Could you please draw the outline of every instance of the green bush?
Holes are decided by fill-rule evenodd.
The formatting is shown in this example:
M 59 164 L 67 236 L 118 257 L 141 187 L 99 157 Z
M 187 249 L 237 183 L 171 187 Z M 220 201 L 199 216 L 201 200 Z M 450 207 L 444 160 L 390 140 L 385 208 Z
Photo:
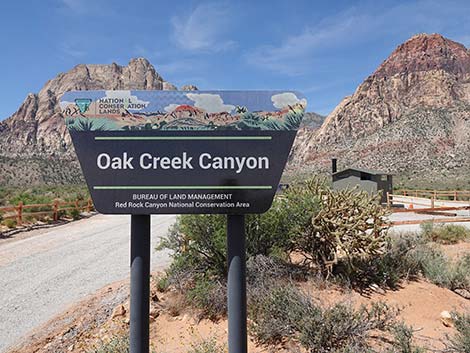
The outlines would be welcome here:
M 426 222 L 421 225 L 422 232 L 424 236 L 427 240 L 443 244 L 455 244 L 459 242 L 470 238 L 470 229 L 460 225 L 449 224 L 445 225 L 444 224 L 436 225 L 432 222 Z
M 249 301 L 248 312 L 251 322 L 250 328 L 251 332 L 261 344 L 273 344 L 280 343 L 286 337 L 294 337 L 298 334 L 296 321 L 306 315 L 311 315 L 312 311 L 318 310 L 312 303 L 310 299 L 306 298 L 301 292 L 291 285 L 282 286 L 278 285 L 274 286 L 261 288 L 264 290 L 253 291 Z
M 210 338 L 192 346 L 191 350 L 187 352 L 190 353 L 224 353 L 227 351 L 225 345 L 219 344 L 218 343 L 216 339 L 217 338 Z
M 186 299 L 191 306 L 200 309 L 200 314 L 198 315 L 202 318 L 208 318 L 212 320 L 216 320 L 226 314 L 227 308 L 226 284 L 216 280 L 210 280 L 205 277 L 199 277 L 195 282 L 192 288 L 189 289 L 186 293 Z
M 125 336 L 115 336 L 111 340 L 107 341 L 101 341 L 92 349 L 86 352 L 89 353 L 129 353 L 129 338 Z
M 451 314 L 457 333 L 453 337 L 449 338 L 448 348 L 445 352 L 454 353 L 466 353 L 470 352 L 470 313 L 459 314 L 459 313 L 454 312 Z
M 167 288 L 168 290 L 170 284 L 167 276 L 165 276 L 160 278 L 159 278 L 156 283 L 156 287 L 158 291 L 162 293 L 167 291 Z
M 17 221 L 13 219 L 5 219 L 3 223 L 10 229 L 16 228 L 17 224 Z
M 81 212 L 77 209 L 73 208 L 75 209 L 71 209 L 68 213 L 73 220 L 77 220 L 80 219 L 81 215 Z
M 424 276 L 430 281 L 435 284 L 452 290 L 460 288 L 470 289 L 470 255 L 464 256 L 455 263 L 451 261 L 439 250 L 428 247 L 423 247 L 416 255 L 421 265 L 421 270 Z
M 370 349 L 369 344 L 374 331 L 387 331 L 394 323 L 397 312 L 391 309 L 382 303 L 375 303 L 370 307 L 362 306 L 357 309 L 346 303 L 338 303 L 330 307 L 323 307 L 313 302 L 312 298 L 302 292 L 292 285 L 279 285 L 262 294 L 250 306 L 251 330 L 253 334 L 260 343 L 280 343 L 285 338 L 296 338 L 304 348 L 313 353 L 340 352 L 364 352 Z
M 328 308 L 321 308 L 316 315 L 312 315 L 306 316 L 299 326 L 300 335 L 299 339 L 303 346 L 313 353 L 324 353 L 343 349 L 347 347 L 356 352 L 361 352 L 370 348 L 368 341 L 376 330 L 383 331 L 389 330 L 395 319 L 397 313 L 382 303 L 373 303 L 371 307 L 362 306 L 356 310 L 350 305 L 340 303 Z
M 398 323 L 392 327 L 391 332 L 393 335 L 392 348 L 386 352 L 391 353 L 423 353 L 426 351 L 422 348 L 418 347 L 413 344 L 413 328 L 403 323 Z
M 57 219 L 59 220 L 65 217 L 67 213 L 66 214 L 66 210 L 58 210 L 57 215 Z
M 315 266 L 323 273 L 327 275 L 331 274 L 335 266 L 341 263 L 346 273 L 354 271 L 355 262 L 366 260 L 384 253 L 386 245 L 386 233 L 387 227 L 384 219 L 386 212 L 378 202 L 378 196 L 371 196 L 366 192 L 355 189 L 335 191 L 325 187 L 319 187 L 314 183 L 308 182 L 305 190 L 311 190 L 310 192 L 317 195 L 321 201 L 320 210 L 312 216 L 310 221 L 299 232 L 292 245 L 292 249 L 298 251 L 303 254 L 308 262 Z
M 183 273 L 184 269 L 188 269 L 193 275 L 203 274 L 210 277 L 214 276 L 225 279 L 227 270 L 226 245 L 226 217 L 222 215 L 185 215 L 179 217 L 176 223 L 165 238 L 159 243 L 158 249 L 169 249 L 173 251 L 173 264 L 170 268 L 169 277 L 173 277 L 170 281 L 174 283 L 174 277 L 179 277 L 188 280 L 188 275 Z M 302 192 L 293 187 L 292 189 L 274 200 L 273 205 L 269 211 L 260 215 L 247 215 L 246 220 L 246 240 L 247 256 L 266 255 L 278 256 L 286 258 L 287 254 L 299 231 L 308 223 L 312 216 L 318 212 L 318 197 L 307 189 Z
M 412 233 L 406 234 L 398 234 L 391 238 L 388 238 L 385 247 L 384 253 L 373 256 L 363 259 L 354 259 L 352 268 L 346 269 L 340 264 L 336 266 L 333 274 L 346 281 L 354 287 L 361 288 L 368 288 L 372 283 L 383 287 L 396 288 L 403 279 L 413 279 L 418 277 L 421 273 L 421 269 L 422 265 L 419 258 L 416 257 L 416 252 L 424 246 L 424 242 L 420 236 Z

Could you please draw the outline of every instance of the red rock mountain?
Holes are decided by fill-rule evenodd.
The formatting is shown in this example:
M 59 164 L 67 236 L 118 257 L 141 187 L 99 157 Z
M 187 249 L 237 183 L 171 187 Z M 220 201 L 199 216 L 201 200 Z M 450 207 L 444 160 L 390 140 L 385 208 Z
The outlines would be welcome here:
M 301 130 L 294 147 L 292 166 L 297 169 L 307 164 L 312 171 L 325 171 L 329 169 L 330 157 L 339 157 L 341 167 L 353 166 L 384 170 L 417 181 L 432 182 L 449 178 L 458 183 L 469 183 L 470 158 L 470 50 L 460 44 L 436 34 L 421 34 L 413 37 L 397 48 L 357 89 L 353 95 L 345 98 L 325 120 L 321 128 L 315 131 Z

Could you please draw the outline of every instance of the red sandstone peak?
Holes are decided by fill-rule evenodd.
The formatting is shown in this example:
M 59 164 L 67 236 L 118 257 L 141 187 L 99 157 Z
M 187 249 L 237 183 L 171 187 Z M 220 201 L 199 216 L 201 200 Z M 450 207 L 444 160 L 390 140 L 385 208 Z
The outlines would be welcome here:
M 379 67 L 375 72 L 373 76 L 380 77 L 387 77 L 399 74 L 436 70 L 442 70 L 460 76 L 470 73 L 470 50 L 463 45 L 446 38 L 439 34 L 419 34 L 414 36 L 398 47 Z

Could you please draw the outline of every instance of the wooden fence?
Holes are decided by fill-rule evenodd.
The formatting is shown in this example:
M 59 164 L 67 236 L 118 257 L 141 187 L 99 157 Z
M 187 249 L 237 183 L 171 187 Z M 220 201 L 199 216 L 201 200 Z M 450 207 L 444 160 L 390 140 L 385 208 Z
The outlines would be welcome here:
M 93 204 L 91 199 L 85 200 L 77 200 L 66 202 L 55 200 L 53 202 L 44 204 L 30 204 L 24 205 L 23 202 L 19 202 L 16 206 L 12 206 L 0 207 L 0 214 L 2 219 L 16 219 L 17 225 L 21 226 L 26 217 L 30 216 L 34 217 L 37 216 L 52 215 L 52 219 L 56 222 L 59 218 L 59 216 L 62 212 L 71 211 L 69 210 L 85 211 L 89 212 L 93 210 Z
M 467 201 L 470 200 L 470 190 L 449 190 L 445 191 L 439 190 L 411 190 L 405 189 L 397 191 L 397 195 L 409 196 L 427 198 L 437 200 Z
M 413 193 L 405 192 L 398 194 L 387 193 L 387 207 L 390 208 L 398 204 L 404 205 L 408 205 L 408 208 L 398 208 L 393 211 L 396 212 L 405 212 L 442 211 L 465 210 L 470 210 L 470 200 L 463 200 L 465 194 L 470 193 L 461 191 L 459 195 L 454 192 L 445 192 L 437 191 L 427 192 L 423 195 L 418 192 L 413 191 Z M 444 199 L 443 197 L 449 197 L 452 193 L 452 197 Z

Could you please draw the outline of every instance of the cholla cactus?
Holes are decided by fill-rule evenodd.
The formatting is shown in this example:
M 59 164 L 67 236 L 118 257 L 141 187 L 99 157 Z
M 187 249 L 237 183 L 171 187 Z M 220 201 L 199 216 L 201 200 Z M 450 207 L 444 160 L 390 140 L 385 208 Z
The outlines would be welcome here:
M 388 225 L 385 219 L 386 211 L 378 202 L 378 195 L 372 196 L 366 192 L 354 189 L 335 191 L 325 186 L 321 181 L 314 180 L 307 183 L 306 187 L 313 190 L 319 196 L 321 205 L 319 212 L 312 217 L 309 223 L 294 242 L 294 247 L 304 255 L 307 262 L 317 267 L 328 276 L 335 265 L 341 261 L 350 269 L 354 269 L 354 260 L 362 260 L 382 254 L 385 250 Z

